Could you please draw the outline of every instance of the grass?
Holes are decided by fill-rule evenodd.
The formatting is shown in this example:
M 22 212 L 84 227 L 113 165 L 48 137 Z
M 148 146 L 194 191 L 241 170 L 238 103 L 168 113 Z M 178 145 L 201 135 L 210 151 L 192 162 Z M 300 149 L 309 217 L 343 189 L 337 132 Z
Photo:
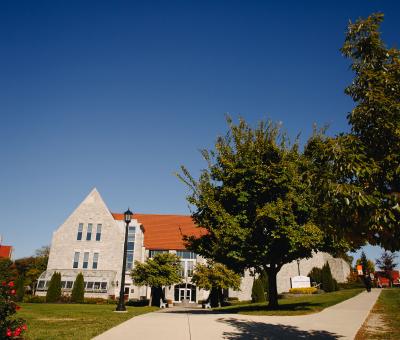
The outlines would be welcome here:
M 356 339 L 383 339 L 387 340 L 392 339 L 400 339 L 400 288 L 392 288 L 390 289 L 383 289 L 367 320 L 363 325 L 357 335 Z
M 112 327 L 135 316 L 156 310 L 156 307 L 127 307 L 127 313 L 113 313 L 117 305 L 100 305 L 78 304 L 47 304 L 21 303 L 21 309 L 17 314 L 18 317 L 24 318 L 27 322 L 28 330 L 24 338 L 28 340 L 39 339 L 77 339 L 81 340 L 90 339 Z
M 360 293 L 364 289 L 348 289 L 329 293 L 308 295 L 304 295 L 297 297 L 289 297 L 279 300 L 279 307 L 275 310 L 268 309 L 266 303 L 240 304 L 242 303 L 235 304 L 231 306 L 224 307 L 213 309 L 216 311 L 227 313 L 233 313 L 255 315 L 304 315 L 318 312 L 328 307 L 336 304 L 355 296 Z

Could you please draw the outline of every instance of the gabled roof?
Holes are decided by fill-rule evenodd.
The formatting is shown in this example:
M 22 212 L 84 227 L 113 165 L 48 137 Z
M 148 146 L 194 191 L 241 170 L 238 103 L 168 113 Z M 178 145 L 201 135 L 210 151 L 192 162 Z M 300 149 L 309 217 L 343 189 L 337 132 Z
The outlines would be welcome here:
M 184 215 L 168 215 L 146 214 L 134 214 L 133 218 L 137 220 L 144 228 L 144 244 L 145 248 L 150 249 L 181 250 L 185 249 L 184 243 L 182 239 L 183 235 L 198 237 L 206 233 L 203 228 L 198 228 L 190 216 Z M 124 214 L 112 213 L 115 220 L 124 220 Z
M 10 246 L 0 245 L 0 258 L 11 258 L 12 252 L 12 246 Z

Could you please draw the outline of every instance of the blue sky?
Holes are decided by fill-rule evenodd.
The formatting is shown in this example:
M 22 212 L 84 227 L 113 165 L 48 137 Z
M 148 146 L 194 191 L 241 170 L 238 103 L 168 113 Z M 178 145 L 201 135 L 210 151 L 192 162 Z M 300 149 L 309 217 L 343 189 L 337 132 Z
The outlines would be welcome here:
M 139 213 L 188 213 L 185 187 L 172 175 L 184 163 L 195 175 L 204 165 L 197 149 L 212 146 L 217 136 L 226 132 L 224 113 L 228 113 L 235 117 L 241 116 L 252 123 L 268 118 L 282 122 L 291 137 L 301 132 L 303 143 L 310 134 L 313 123 L 330 125 L 330 134 L 348 130 L 346 115 L 354 104 L 342 92 L 352 78 L 347 62 L 339 52 L 348 20 L 367 15 L 375 11 L 384 11 L 386 18 L 382 28 L 385 42 L 398 46 L 400 33 L 400 6 L 397 1 L 279 1 L 140 1 L 1 1 L 0 6 L 0 111 L 0 231 L 6 244 L 15 245 L 15 257 L 28 256 L 37 248 L 50 243 L 52 233 L 65 219 L 93 187 L 97 187 L 112 211 L 122 211 L 129 206 Z M 368 248 L 367 252 L 373 259 L 379 255 L 380 250 Z

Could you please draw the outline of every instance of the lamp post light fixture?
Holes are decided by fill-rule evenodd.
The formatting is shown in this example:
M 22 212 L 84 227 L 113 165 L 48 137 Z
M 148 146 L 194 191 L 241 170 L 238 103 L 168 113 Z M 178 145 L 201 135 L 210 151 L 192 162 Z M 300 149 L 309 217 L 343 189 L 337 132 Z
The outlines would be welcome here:
M 300 276 L 300 259 L 295 260 L 297 261 L 298 269 L 298 276 Z
M 133 213 L 128 209 L 124 214 L 124 220 L 126 224 L 125 231 L 124 244 L 123 257 L 123 261 L 121 275 L 120 288 L 119 301 L 117 306 L 116 311 L 122 312 L 126 311 L 124 295 L 125 284 L 126 262 L 127 240 L 128 232 L 128 228 L 132 218 Z

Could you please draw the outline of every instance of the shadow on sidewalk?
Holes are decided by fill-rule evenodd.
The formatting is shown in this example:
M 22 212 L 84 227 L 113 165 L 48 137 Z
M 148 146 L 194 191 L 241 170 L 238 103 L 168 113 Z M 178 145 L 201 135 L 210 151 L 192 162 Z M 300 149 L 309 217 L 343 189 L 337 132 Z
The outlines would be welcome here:
M 232 318 L 221 318 L 216 321 L 227 324 L 237 329 L 237 331 L 223 333 L 224 339 L 235 340 L 262 340 L 285 339 L 283 340 L 292 339 L 306 339 L 321 340 L 338 339 L 342 336 L 329 332 L 320 330 L 305 331 L 293 326 L 280 324 L 276 325 L 246 320 L 240 320 Z

